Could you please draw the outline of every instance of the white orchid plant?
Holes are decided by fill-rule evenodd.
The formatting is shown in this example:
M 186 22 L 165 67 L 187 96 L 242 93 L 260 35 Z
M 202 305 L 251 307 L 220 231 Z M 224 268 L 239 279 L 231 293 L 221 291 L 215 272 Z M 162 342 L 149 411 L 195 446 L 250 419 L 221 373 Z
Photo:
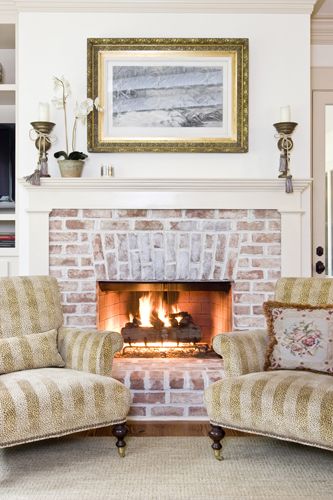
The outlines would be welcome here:
M 72 139 L 71 144 L 72 151 L 69 153 L 68 127 L 67 106 L 68 99 L 71 94 L 71 87 L 69 82 L 68 82 L 63 75 L 61 78 L 57 77 L 53 77 L 55 96 L 52 101 L 57 109 L 63 109 L 64 113 L 65 134 L 66 146 L 66 151 L 59 151 L 54 154 L 55 159 L 62 158 L 72 160 L 83 160 L 88 157 L 86 154 L 75 150 L 77 125 L 80 121 L 85 126 L 88 115 L 93 111 L 94 107 L 99 111 L 101 111 L 98 97 L 93 101 L 90 97 L 79 103 L 77 101 L 74 109 L 74 120 L 71 139 Z

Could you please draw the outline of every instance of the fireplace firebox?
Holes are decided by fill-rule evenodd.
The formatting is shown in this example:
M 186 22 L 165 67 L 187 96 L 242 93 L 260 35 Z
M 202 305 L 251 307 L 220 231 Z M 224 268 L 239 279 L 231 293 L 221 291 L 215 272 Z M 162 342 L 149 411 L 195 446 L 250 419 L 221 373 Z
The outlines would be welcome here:
M 98 293 L 98 314 L 99 328 L 121 332 L 126 346 L 143 347 L 156 347 L 171 348 L 177 346 L 185 346 L 210 347 L 212 338 L 216 333 L 230 331 L 232 326 L 232 297 L 231 290 L 232 282 L 228 280 L 220 281 L 174 281 L 170 282 L 162 281 L 143 282 L 127 281 L 101 281 L 97 283 Z

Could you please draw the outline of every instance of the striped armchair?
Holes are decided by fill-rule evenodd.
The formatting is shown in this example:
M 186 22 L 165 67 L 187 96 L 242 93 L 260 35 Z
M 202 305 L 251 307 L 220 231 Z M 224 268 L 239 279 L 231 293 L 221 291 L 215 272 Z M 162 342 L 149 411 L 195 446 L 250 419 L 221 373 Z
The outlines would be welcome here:
M 106 331 L 84 330 L 62 327 L 63 317 L 58 284 L 54 278 L 46 276 L 38 277 L 0 278 L 0 447 L 7 447 L 37 440 L 65 435 L 78 431 L 113 425 L 113 433 L 117 438 L 116 446 L 122 457 L 125 449 L 126 421 L 130 403 L 130 392 L 124 385 L 111 377 L 113 355 L 122 348 L 122 340 L 120 334 Z
M 326 449 L 333 450 L 333 376 L 324 374 L 302 371 L 282 370 L 264 371 L 267 336 L 265 329 L 217 335 L 213 341 L 213 349 L 224 358 L 225 377 L 208 387 L 205 392 L 205 400 L 212 429 L 209 434 L 213 442 L 212 447 L 217 459 L 221 460 L 221 441 L 225 434 L 223 428 L 227 428 L 274 437 Z M 275 300 L 280 302 L 314 305 L 333 304 L 333 279 L 311 278 L 282 278 L 276 283 Z

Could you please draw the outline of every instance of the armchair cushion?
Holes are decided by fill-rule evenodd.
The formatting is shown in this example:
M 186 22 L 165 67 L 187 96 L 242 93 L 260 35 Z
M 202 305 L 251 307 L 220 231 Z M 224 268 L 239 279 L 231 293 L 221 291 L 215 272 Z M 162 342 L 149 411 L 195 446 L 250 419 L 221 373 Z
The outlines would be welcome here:
M 296 278 L 288 277 L 279 279 L 276 284 L 274 300 L 286 303 L 309 304 L 315 306 L 325 304 L 333 304 L 333 279 L 313 278 Z
M 328 305 L 316 306 L 293 304 L 286 304 L 278 302 L 267 302 L 263 304 L 268 326 L 269 343 L 266 356 L 265 369 L 288 369 L 309 370 L 321 372 L 328 374 L 333 374 L 333 306 Z
M 130 399 L 130 392 L 123 384 L 111 378 L 94 374 L 90 374 L 64 368 L 42 368 L 1 375 L 0 380 L 0 447 L 5 447 L 27 442 L 63 435 L 82 430 L 106 426 L 124 422 L 129 411 Z
M 29 276 L 23 277 L 0 278 L 0 338 L 20 336 L 38 332 L 43 332 L 59 328 L 63 322 L 63 318 L 60 293 L 57 281 L 54 277 L 44 276 Z
M 264 367 L 267 342 L 267 334 L 266 330 L 255 330 L 253 331 L 244 331 L 220 334 L 214 337 L 213 342 L 213 347 L 215 351 L 223 357 L 224 367 L 226 377 L 238 376 L 249 373 L 263 371 Z
M 333 388 L 332 377 L 328 375 L 309 372 L 301 372 L 286 370 L 256 373 L 219 380 L 207 388 L 205 392 L 205 400 L 210 420 L 214 425 L 290 440 L 333 450 Z
M 65 362 L 66 368 L 94 373 L 107 376 L 111 375 L 112 362 L 114 354 L 122 348 L 123 342 L 121 335 L 117 332 L 77 329 L 73 328 L 61 327 L 58 331 L 58 348 L 61 355 Z
M 57 330 L 51 330 L 46 332 L 2 339 L 0 339 L 0 374 L 28 369 L 48 367 L 63 367 L 65 364 L 58 351 L 57 346 Z

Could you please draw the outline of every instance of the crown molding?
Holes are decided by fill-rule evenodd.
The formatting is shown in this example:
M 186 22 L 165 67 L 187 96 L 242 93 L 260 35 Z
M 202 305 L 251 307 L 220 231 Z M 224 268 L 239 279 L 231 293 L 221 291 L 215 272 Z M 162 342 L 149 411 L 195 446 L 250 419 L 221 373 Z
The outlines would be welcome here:
M 277 13 L 302 14 L 311 14 L 313 10 L 316 0 L 228 0 L 117 0 L 99 0 L 95 1 L 89 0 L 64 0 L 60 1 L 48 0 L 0 0 L 0 18 L 5 11 L 14 13 L 31 11 L 46 12 L 101 12 L 156 13 L 160 12 L 165 13 Z
M 10 23 L 15 23 L 17 19 L 17 13 L 18 13 L 17 9 L 13 0 L 0 0 L 0 22 L 5 24 Z
M 314 44 L 326 45 L 333 44 L 333 16 L 327 16 L 317 16 L 312 19 L 311 24 L 311 43 Z

